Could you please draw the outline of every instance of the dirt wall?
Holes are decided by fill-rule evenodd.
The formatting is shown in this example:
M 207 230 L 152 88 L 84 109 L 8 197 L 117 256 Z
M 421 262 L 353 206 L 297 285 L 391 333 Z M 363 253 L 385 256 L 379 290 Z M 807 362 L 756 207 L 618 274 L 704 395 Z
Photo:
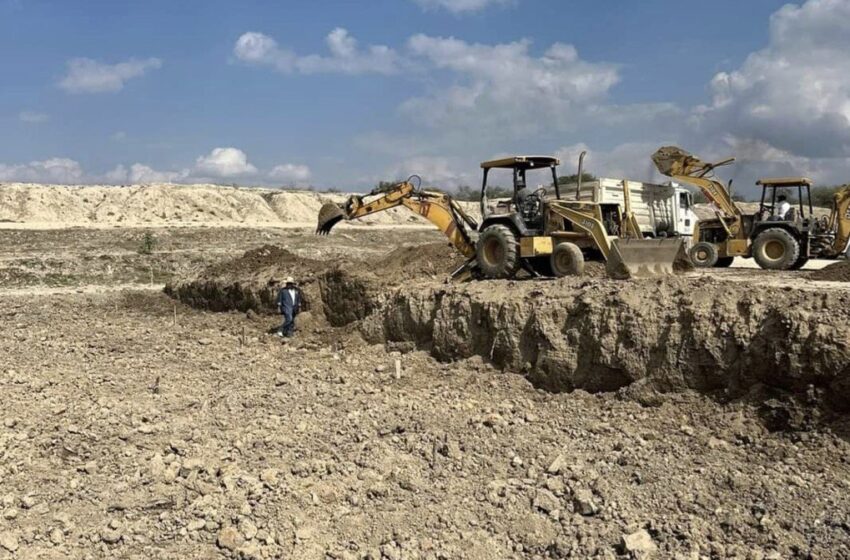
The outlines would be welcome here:
M 167 288 L 170 294 L 194 306 L 212 310 L 273 310 L 274 281 L 298 269 L 308 304 L 316 316 L 336 327 L 356 324 L 368 342 L 423 349 L 444 362 L 479 356 L 500 368 L 525 374 L 536 387 L 557 392 L 581 389 L 593 392 L 628 391 L 636 398 L 691 389 L 725 398 L 743 395 L 762 385 L 802 395 L 815 391 L 824 392 L 837 407 L 850 411 L 850 290 L 762 284 L 754 291 L 752 284 L 696 275 L 650 280 L 616 281 L 600 278 L 518 281 L 485 281 L 462 284 L 444 283 L 453 265 L 450 248 L 440 243 L 398 249 L 375 260 L 335 264 L 302 258 L 278 247 L 267 246 L 199 272 L 196 277 Z
M 756 295 L 744 285 L 708 281 L 697 287 L 690 279 L 639 282 L 583 281 L 579 279 L 550 282 L 481 282 L 464 286 L 433 286 L 399 290 L 385 297 L 360 327 L 369 342 L 412 342 L 444 361 L 480 356 L 502 368 L 526 374 L 536 386 L 553 391 L 612 391 L 633 385 L 663 392 L 691 389 L 731 396 L 741 395 L 761 384 L 803 394 L 811 387 L 826 390 L 834 404 L 846 410 L 850 401 L 850 334 L 845 326 L 850 322 L 850 292 L 815 293 L 763 287 Z

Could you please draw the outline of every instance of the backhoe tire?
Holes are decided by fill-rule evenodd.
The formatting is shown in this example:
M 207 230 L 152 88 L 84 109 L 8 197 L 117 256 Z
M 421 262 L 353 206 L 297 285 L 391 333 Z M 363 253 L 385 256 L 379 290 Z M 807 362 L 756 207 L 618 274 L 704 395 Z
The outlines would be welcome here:
M 717 259 L 717 261 L 714 266 L 717 268 L 728 268 L 732 265 L 734 261 L 734 257 L 721 257 Z
M 585 261 L 581 250 L 577 245 L 567 242 L 563 242 L 556 245 L 550 257 L 550 263 L 554 277 L 579 276 L 583 274 L 585 266 Z
M 790 270 L 800 257 L 800 246 L 798 240 L 787 230 L 779 228 L 770 228 L 759 234 L 754 241 L 752 250 L 753 256 L 757 263 L 762 269 L 773 270 Z
M 519 249 L 516 235 L 511 229 L 503 225 L 496 224 L 487 227 L 479 236 L 476 248 L 476 256 L 479 267 L 486 278 L 512 278 L 520 267 Z
M 807 263 L 810 259 L 801 255 L 798 259 L 790 268 L 790 270 L 799 270 L 803 268 Z
M 690 257 L 695 267 L 700 268 L 710 268 L 715 266 L 719 260 L 718 249 L 714 244 L 707 242 L 699 242 L 692 247 L 690 251 Z

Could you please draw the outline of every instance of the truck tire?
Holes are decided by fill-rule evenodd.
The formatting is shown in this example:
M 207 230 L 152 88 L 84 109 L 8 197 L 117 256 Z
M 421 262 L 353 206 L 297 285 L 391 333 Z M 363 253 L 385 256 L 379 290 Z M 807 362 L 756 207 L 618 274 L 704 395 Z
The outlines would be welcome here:
M 552 272 L 555 277 L 573 276 L 580 276 L 584 271 L 585 264 L 584 257 L 579 247 L 573 243 L 563 242 L 556 245 L 550 257 L 550 261 Z
M 727 268 L 731 266 L 734 261 L 734 257 L 719 257 L 715 265 L 716 268 Z
M 769 270 L 790 270 L 800 257 L 800 246 L 798 240 L 787 230 L 779 228 L 770 228 L 760 233 L 754 241 L 752 252 L 755 260 L 761 268 Z
M 719 259 L 717 247 L 713 244 L 708 242 L 699 242 L 692 247 L 690 251 L 690 257 L 695 267 L 700 268 L 707 268 L 714 267 L 717 263 Z
M 512 278 L 518 270 L 520 264 L 517 238 L 513 231 L 504 225 L 497 224 L 486 227 L 479 237 L 476 248 L 476 258 L 480 268 L 486 278 Z

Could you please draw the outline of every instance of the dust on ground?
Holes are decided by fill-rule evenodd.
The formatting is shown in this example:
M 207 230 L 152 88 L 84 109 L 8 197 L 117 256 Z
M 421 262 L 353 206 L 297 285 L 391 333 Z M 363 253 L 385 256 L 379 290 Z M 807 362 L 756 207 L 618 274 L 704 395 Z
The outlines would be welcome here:
M 623 391 L 554 393 L 538 390 L 522 375 L 498 371 L 480 356 L 442 363 L 406 344 L 368 345 L 354 328 L 336 328 L 317 320 L 302 321 L 296 339 L 284 342 L 267 334 L 278 318 L 251 312 L 212 313 L 191 308 L 161 294 L 136 290 L 91 292 L 92 281 L 109 285 L 105 267 L 94 266 L 95 274 L 69 274 L 67 289 L 83 293 L 48 292 L 38 278 L 15 284 L 0 283 L 0 316 L 7 335 L 0 338 L 0 391 L 4 393 L 0 445 L 0 558 L 292 558 L 321 560 L 619 558 L 844 558 L 849 556 L 850 427 L 845 416 L 793 430 L 781 429 L 786 408 L 762 399 L 725 402 L 688 391 L 673 394 L 647 407 Z M 438 242 L 440 234 L 358 231 L 318 238 L 302 231 L 221 229 L 196 234 L 155 232 L 173 245 L 174 264 L 163 264 L 163 278 L 169 282 L 267 245 L 280 246 L 282 257 L 324 262 L 341 257 L 364 263 L 379 262 L 402 241 L 414 245 Z M 136 240 L 122 230 L 96 233 L 68 230 L 61 232 L 15 232 L 14 243 L 0 243 L 0 268 L 34 270 L 31 260 L 53 270 L 47 253 L 71 264 L 118 252 L 126 257 L 129 278 L 152 257 L 135 253 Z M 587 280 L 502 282 L 507 298 L 518 283 L 529 293 L 569 289 L 573 282 L 618 295 L 617 282 Z M 816 293 L 831 286 L 794 276 L 735 271 L 750 286 L 777 279 Z M 443 264 L 436 247 L 432 264 L 408 263 L 426 274 L 401 292 L 441 285 L 429 271 Z M 740 281 L 702 273 L 690 276 L 695 296 L 704 283 Z M 709 315 L 699 319 L 726 341 L 735 337 Z M 608 305 L 583 309 L 589 323 L 611 311 Z M 470 335 L 499 326 L 470 324 Z M 630 354 L 629 340 L 620 340 L 618 356 Z M 400 257 L 418 255 L 416 249 L 401 249 Z M 547 336 L 573 337 L 555 328 Z M 779 425 L 767 424 L 765 406 Z M 489 281 L 470 289 L 488 290 Z
M 142 558 L 161 557 L 352 559 L 441 558 L 839 558 L 848 554 L 848 489 L 850 448 L 843 431 L 769 432 L 748 403 L 721 405 L 695 394 L 674 395 L 658 407 L 646 408 L 612 394 L 554 394 L 538 391 L 520 376 L 500 373 L 478 359 L 441 364 L 422 353 L 395 354 L 357 339 L 303 331 L 288 345 L 265 334 L 268 321 L 239 314 L 210 314 L 179 306 L 175 322 L 172 302 L 161 295 L 106 294 L 35 299 L 1 296 L 4 321 L 13 328 L 0 342 L 5 359 L 0 374 L 4 398 L 1 477 L 0 557 Z

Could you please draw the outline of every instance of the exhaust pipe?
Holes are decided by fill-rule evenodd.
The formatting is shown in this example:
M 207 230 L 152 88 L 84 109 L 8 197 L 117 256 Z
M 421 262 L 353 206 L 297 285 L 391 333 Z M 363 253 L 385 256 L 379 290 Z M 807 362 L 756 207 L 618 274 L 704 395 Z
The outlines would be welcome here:
M 583 184 L 583 164 L 587 151 L 582 151 L 579 157 L 577 182 L 576 201 L 580 200 L 581 191 Z

